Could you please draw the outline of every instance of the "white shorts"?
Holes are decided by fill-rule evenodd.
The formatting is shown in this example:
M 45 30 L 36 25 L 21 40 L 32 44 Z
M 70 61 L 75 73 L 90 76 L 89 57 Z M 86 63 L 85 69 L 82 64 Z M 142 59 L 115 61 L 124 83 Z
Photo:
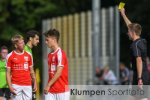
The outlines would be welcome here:
M 11 100 L 31 100 L 32 98 L 32 87 L 30 86 L 22 86 L 14 84 L 12 84 L 12 86 L 15 90 L 16 95 L 11 94 L 13 95 L 11 95 Z
M 71 100 L 69 99 L 70 95 L 70 92 L 59 93 L 57 94 L 53 94 L 49 92 L 48 94 L 45 94 L 45 100 Z

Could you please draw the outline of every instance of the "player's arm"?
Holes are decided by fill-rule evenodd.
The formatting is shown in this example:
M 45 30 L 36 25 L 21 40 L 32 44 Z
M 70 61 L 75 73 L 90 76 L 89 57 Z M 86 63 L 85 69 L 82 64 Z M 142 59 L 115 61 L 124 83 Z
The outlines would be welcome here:
M 11 87 L 11 69 L 9 68 L 7 68 L 6 76 L 7 82 L 9 87 Z
M 128 18 L 125 13 L 125 9 L 123 8 L 124 9 L 120 9 L 121 14 L 125 22 L 127 27 L 128 27 L 128 25 L 132 23 Z
M 11 69 L 9 68 L 7 68 L 6 75 L 7 82 L 10 90 L 12 94 L 16 95 L 15 90 L 12 86 L 11 79 Z
M 48 83 L 44 90 L 44 93 L 47 94 L 50 87 L 57 81 L 61 74 L 63 69 L 63 66 L 58 66 L 55 74 L 51 81 L 49 82 Z
M 29 56 L 30 60 L 29 63 L 30 73 L 34 86 L 33 91 L 35 92 L 37 89 L 37 84 L 34 70 L 33 63 L 33 59 L 32 55 Z
M 142 75 L 142 64 L 143 66 L 142 62 L 142 58 L 141 57 L 137 57 L 136 59 L 136 63 L 137 69 L 138 79 L 141 79 Z
M 137 57 L 136 60 L 136 62 L 137 66 L 136 64 L 137 68 L 138 80 L 138 84 L 139 88 L 143 89 L 143 85 L 142 76 L 142 58 L 141 57 Z
M 58 66 L 57 69 L 57 70 L 54 76 L 50 82 L 49 81 L 48 86 L 50 86 L 54 84 L 60 76 L 62 72 L 63 67 L 62 66 Z
M 133 47 L 133 54 L 136 59 L 136 64 L 137 74 L 138 84 L 137 84 L 141 89 L 143 84 L 141 77 L 142 79 L 142 73 L 143 67 L 142 56 L 141 49 L 139 48 L 143 48 L 142 44 L 139 42 L 137 43 L 134 45 L 133 45 L 132 49 Z
M 34 84 L 34 93 L 37 89 L 37 84 L 35 74 L 33 67 L 34 66 L 30 67 L 30 73 L 32 80 Z

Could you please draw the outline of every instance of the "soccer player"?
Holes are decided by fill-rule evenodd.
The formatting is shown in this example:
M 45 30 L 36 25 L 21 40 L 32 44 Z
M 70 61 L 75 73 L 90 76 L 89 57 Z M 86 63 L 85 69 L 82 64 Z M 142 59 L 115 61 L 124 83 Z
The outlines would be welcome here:
M 38 45 L 39 41 L 39 32 L 38 32 L 34 30 L 31 30 L 27 32 L 27 42 L 24 48 L 25 51 L 29 52 L 32 56 L 33 58 L 32 49 L 33 47 Z M 32 100 L 36 100 L 36 93 L 34 90 L 32 93 Z M 32 81 L 32 88 L 34 88 L 33 84 L 37 82 Z
M 24 40 L 22 36 L 20 35 L 15 35 L 11 40 L 15 48 L 12 52 L 8 54 L 7 59 L 7 75 L 6 73 L 8 85 L 10 90 L 13 95 L 11 97 L 12 100 L 31 100 L 32 98 L 32 94 L 31 81 L 31 77 L 35 80 L 35 76 L 33 68 L 33 62 L 31 54 L 25 51 L 24 50 Z M 34 92 L 36 89 L 36 87 L 34 87 Z
M 44 90 L 45 96 L 45 100 L 69 100 L 69 95 L 68 78 L 68 64 L 67 57 L 64 51 L 59 47 L 58 43 L 60 34 L 59 33 L 56 29 L 51 29 L 45 33 L 45 37 L 46 37 L 45 41 L 47 46 L 53 50 L 53 51 L 48 54 L 48 58 L 49 78 L 47 85 L 46 85 Z
M 6 57 L 8 53 L 8 50 L 6 46 L 2 46 L 0 50 L 0 57 L 1 55 L 0 60 L 0 100 L 3 100 L 3 97 L 7 98 L 6 99 L 6 100 L 10 100 L 10 91 L 7 84 L 6 77 Z
M 38 32 L 34 30 L 30 30 L 32 31 L 28 31 L 27 34 L 27 42 L 24 48 L 24 50 L 32 54 L 33 56 L 32 52 L 32 49 L 33 47 L 38 45 L 39 41 L 39 32 Z
M 133 72 L 134 72 L 133 77 L 133 83 L 131 84 L 135 85 L 139 85 L 137 86 L 141 89 L 145 88 L 144 87 L 143 85 L 148 85 L 150 84 L 149 81 L 149 73 L 147 69 L 146 61 L 147 55 L 147 44 L 145 39 L 143 39 L 140 37 L 142 29 L 141 25 L 137 23 L 132 23 L 128 18 L 125 13 L 125 11 L 126 10 L 122 9 L 120 11 L 123 18 L 128 28 L 128 34 L 129 38 L 133 41 L 130 48 L 131 48 L 131 60 Z M 148 100 L 147 97 L 147 95 L 146 94 L 142 97 L 139 98 L 142 100 Z M 145 92 L 146 93 L 148 94 L 149 93 Z

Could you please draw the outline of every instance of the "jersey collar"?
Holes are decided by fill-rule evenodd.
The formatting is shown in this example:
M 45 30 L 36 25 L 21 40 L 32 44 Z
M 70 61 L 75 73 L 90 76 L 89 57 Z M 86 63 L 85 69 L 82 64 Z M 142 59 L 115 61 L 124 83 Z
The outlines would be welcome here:
M 57 52 L 60 48 L 61 47 L 57 48 L 54 52 L 50 53 L 53 54 Z
M 24 49 L 22 53 L 17 53 L 14 49 L 14 53 L 18 54 L 19 55 L 25 54 L 24 53 Z

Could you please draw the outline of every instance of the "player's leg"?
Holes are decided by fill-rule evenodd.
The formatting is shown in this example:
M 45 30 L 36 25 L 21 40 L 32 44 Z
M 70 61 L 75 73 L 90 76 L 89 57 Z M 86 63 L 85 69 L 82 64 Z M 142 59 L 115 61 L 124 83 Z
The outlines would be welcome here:
M 58 100 L 56 98 L 56 94 L 48 93 L 49 94 L 45 94 L 45 100 Z
M 61 93 L 57 94 L 57 95 L 56 99 L 57 98 L 56 100 L 71 100 L 69 99 L 70 97 L 70 92 L 63 92 L 65 93 Z
M 34 82 L 32 80 L 32 100 L 36 100 L 36 92 L 33 91 L 34 87 Z
M 33 91 L 32 94 L 32 100 L 36 100 L 36 92 Z
M 4 93 L 4 97 L 5 95 L 6 100 L 10 100 L 11 93 L 10 92 L 9 88 L 5 88 Z
M 3 90 L 4 89 L 0 88 L 0 100 L 3 100 Z
M 22 95 L 23 99 L 24 100 L 32 100 L 32 86 L 23 86 L 23 97 Z

